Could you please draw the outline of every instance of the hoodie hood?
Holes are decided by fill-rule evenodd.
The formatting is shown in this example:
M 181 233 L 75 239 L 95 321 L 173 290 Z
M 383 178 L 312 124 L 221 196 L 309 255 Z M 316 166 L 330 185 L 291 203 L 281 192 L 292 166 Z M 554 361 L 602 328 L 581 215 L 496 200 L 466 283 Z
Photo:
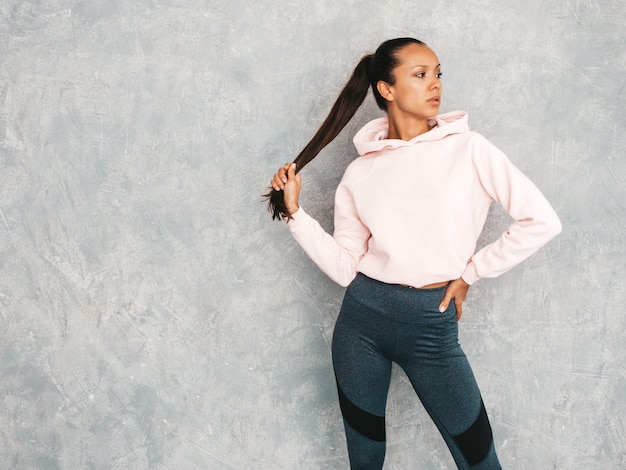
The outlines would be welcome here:
M 429 125 L 434 126 L 430 131 L 419 135 L 408 141 L 397 139 L 387 139 L 389 126 L 387 117 L 376 119 L 365 125 L 355 136 L 353 142 L 360 156 L 364 156 L 370 153 L 377 152 L 384 150 L 410 146 L 419 142 L 433 141 L 440 140 L 450 135 L 469 131 L 468 120 L 468 116 L 466 112 L 460 111 L 456 111 L 436 116 L 429 120 Z

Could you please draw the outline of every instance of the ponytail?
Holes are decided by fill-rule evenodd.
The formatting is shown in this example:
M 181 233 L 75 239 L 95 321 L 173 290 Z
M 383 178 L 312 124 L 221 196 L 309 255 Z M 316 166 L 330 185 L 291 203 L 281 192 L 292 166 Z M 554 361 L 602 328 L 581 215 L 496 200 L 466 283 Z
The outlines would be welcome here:
M 328 115 L 315 135 L 294 160 L 296 164 L 296 172 L 300 171 L 303 167 L 317 156 L 327 145 L 333 141 L 354 115 L 366 97 L 370 85 L 369 70 L 373 56 L 371 54 L 363 57 L 355 68 L 351 77 L 341 92 Z M 268 201 L 268 209 L 272 214 L 272 219 L 290 218 L 285 205 L 283 192 L 272 189 L 270 193 L 264 195 Z
M 377 84 L 381 80 L 391 85 L 395 83 L 394 69 L 400 63 L 396 53 L 404 47 L 410 44 L 426 45 L 423 41 L 406 37 L 387 40 L 380 45 L 374 54 L 364 56 L 355 69 L 351 77 L 340 94 L 327 117 L 315 135 L 295 159 L 296 167 L 296 173 L 300 171 L 303 167 L 319 154 L 329 143 L 333 141 L 354 115 L 366 97 L 370 85 L 378 107 L 386 112 L 388 102 L 378 93 Z M 285 205 L 283 191 L 272 190 L 264 196 L 268 201 L 268 209 L 272 214 L 272 219 L 290 218 Z

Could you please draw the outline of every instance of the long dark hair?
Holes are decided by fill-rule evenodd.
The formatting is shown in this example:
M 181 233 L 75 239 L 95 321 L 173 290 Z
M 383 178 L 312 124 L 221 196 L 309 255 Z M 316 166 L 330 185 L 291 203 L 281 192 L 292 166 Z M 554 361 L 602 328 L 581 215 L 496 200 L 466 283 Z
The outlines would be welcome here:
M 370 86 L 378 106 L 382 110 L 386 111 L 387 102 L 380 94 L 377 88 L 378 81 L 383 81 L 392 85 L 396 82 L 393 71 L 398 64 L 397 51 L 410 44 L 426 45 L 422 41 L 412 38 L 398 38 L 383 42 L 378 48 L 374 54 L 365 55 L 358 64 L 349 80 L 341 92 L 328 115 L 314 136 L 294 160 L 297 173 L 319 154 L 323 148 L 333 141 L 354 115 L 364 100 Z M 283 191 L 272 190 L 265 196 L 268 201 L 268 209 L 272 214 L 272 219 L 290 218 L 285 205 Z

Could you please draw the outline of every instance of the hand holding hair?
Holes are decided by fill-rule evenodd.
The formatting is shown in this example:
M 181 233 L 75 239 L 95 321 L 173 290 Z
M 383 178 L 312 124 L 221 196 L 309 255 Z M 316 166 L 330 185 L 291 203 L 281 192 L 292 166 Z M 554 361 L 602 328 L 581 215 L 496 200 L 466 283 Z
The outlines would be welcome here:
M 300 174 L 296 174 L 296 163 L 292 163 L 288 162 L 275 173 L 273 178 L 270 183 L 274 191 L 283 191 L 284 204 L 288 216 L 296 212 L 299 208 L 299 204 L 298 202 L 302 179 Z

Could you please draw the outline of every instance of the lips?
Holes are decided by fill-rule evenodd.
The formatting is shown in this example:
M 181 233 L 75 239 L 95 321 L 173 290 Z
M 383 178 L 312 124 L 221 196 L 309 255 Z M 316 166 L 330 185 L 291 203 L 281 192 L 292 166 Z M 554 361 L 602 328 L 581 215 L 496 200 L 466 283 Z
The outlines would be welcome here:
M 438 96 L 436 97 L 434 97 L 428 100 L 427 101 L 432 104 L 439 104 L 440 102 L 440 97 Z

